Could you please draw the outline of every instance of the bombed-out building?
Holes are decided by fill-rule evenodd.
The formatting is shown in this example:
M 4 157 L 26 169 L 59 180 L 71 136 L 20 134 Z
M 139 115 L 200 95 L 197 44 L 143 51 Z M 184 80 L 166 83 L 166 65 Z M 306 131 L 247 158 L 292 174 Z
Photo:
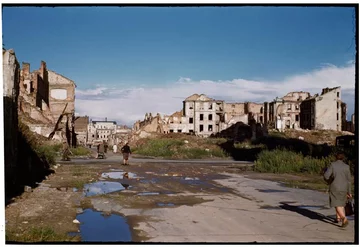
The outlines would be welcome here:
M 301 104 L 300 127 L 304 129 L 315 130 L 334 130 L 341 131 L 342 127 L 343 118 L 342 113 L 347 111 L 343 108 L 347 105 L 342 105 L 341 98 L 341 87 L 335 87 L 333 88 L 323 88 L 321 95 L 317 94 L 304 100 Z

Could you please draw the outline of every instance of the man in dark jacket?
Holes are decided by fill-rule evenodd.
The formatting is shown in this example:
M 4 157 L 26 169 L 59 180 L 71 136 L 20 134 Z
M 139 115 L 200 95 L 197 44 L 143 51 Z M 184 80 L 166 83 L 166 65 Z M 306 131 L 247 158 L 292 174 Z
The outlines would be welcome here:
M 127 142 L 121 149 L 121 151 L 123 155 L 123 165 L 129 165 L 128 162 L 129 157 L 131 153 L 130 147 L 129 146 Z

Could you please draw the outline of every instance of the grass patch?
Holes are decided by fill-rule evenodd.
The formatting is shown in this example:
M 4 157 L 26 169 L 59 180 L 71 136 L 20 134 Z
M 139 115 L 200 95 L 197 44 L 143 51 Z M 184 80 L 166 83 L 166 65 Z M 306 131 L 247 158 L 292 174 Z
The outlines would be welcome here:
M 71 151 L 73 156 L 85 156 L 90 154 L 92 152 L 89 149 L 82 146 L 79 146 L 75 148 L 70 148 Z
M 12 231 L 6 231 L 6 241 L 25 242 L 49 242 L 74 241 L 78 241 L 78 237 L 72 237 L 65 234 L 59 234 L 55 232 L 52 228 L 48 227 L 33 227 L 29 229 L 28 229 L 22 233 L 16 233 Z
M 320 174 L 325 167 L 335 160 L 333 155 L 327 157 L 318 159 L 307 156 L 305 157 L 301 154 L 296 152 L 283 149 L 276 149 L 271 151 L 267 150 L 262 151 L 258 156 L 254 166 L 255 171 L 261 172 L 282 173 L 299 173 L 316 174 Z
M 43 144 L 43 145 L 36 146 L 34 149 L 35 151 L 41 159 L 45 159 L 51 165 L 55 165 L 55 160 L 62 147 L 62 144 L 48 145 Z
M 183 139 L 167 138 L 163 138 L 161 139 L 149 139 L 145 140 L 142 144 L 137 147 L 133 149 L 133 153 L 147 156 L 158 157 L 170 158 L 177 159 L 197 159 L 218 157 L 223 158 L 228 156 L 217 144 L 227 141 L 223 138 L 205 139 L 197 139 L 189 140 L 186 144 Z

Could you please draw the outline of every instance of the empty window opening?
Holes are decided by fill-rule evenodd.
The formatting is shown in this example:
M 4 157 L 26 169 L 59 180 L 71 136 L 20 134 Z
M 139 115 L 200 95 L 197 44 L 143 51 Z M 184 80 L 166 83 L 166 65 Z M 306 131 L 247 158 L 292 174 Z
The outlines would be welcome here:
M 170 129 L 170 133 L 174 132 L 174 130 L 172 129 Z
M 208 125 L 208 131 L 212 131 L 212 127 L 213 129 L 212 125 Z
M 191 118 L 193 117 L 189 118 L 189 123 L 193 123 L 193 118 Z
M 180 129 L 178 129 L 178 132 L 182 132 L 182 130 Z
M 204 120 L 203 119 L 203 114 L 200 114 L 200 121 Z
M 296 121 L 299 121 L 299 115 L 296 115 L 295 118 Z
M 210 111 L 212 108 L 213 110 L 212 103 L 210 103 L 209 107 Z
M 208 119 L 209 120 L 211 121 L 212 119 L 212 114 L 209 114 Z
M 337 112 L 337 120 L 339 120 L 339 114 Z
M 339 98 L 340 97 L 340 93 L 338 91 L 337 93 L 337 97 Z
M 199 125 L 199 131 L 202 132 L 203 132 L 203 125 Z
M 260 123 L 263 123 L 263 116 L 260 116 Z
M 195 132 L 193 130 L 189 130 L 190 134 L 191 133 Z
M 291 110 L 291 104 L 288 104 L 288 108 L 286 109 Z

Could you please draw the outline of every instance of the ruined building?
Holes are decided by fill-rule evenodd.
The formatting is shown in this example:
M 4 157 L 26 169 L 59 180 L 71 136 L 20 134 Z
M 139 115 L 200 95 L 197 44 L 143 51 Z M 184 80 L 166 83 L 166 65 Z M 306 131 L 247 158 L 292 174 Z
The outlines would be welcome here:
M 79 117 L 75 117 L 74 125 L 75 129 L 75 133 L 77 137 L 77 144 L 84 145 L 86 145 L 88 138 L 88 131 L 89 117 L 87 116 L 81 116 Z
M 255 122 L 263 124 L 264 122 L 264 104 L 260 103 L 247 102 L 243 103 L 224 103 L 225 127 L 229 127 L 234 124 L 238 122 L 242 122 L 249 125 L 249 121 L 254 120 Z
M 296 129 L 300 128 L 300 106 L 301 102 L 310 96 L 310 92 L 305 92 L 299 91 L 301 92 L 291 92 L 281 98 L 277 97 L 274 101 L 270 102 L 264 102 L 264 119 L 265 123 L 271 127 L 275 128 L 279 130 L 290 129 Z
M 342 105 L 341 98 L 341 87 L 335 87 L 333 88 L 326 88 L 322 89 L 321 95 L 317 94 L 304 100 L 301 105 L 300 127 L 304 129 L 315 130 L 334 130 L 341 131 L 342 127 L 342 112 L 347 111 L 341 108 L 347 105 Z
M 190 133 L 194 132 L 196 135 L 203 136 L 209 136 L 214 133 L 219 132 L 223 128 L 222 124 L 224 123 L 224 101 L 210 98 L 203 94 L 199 95 L 197 94 L 193 94 L 185 99 L 183 102 L 183 115 L 188 125 L 181 131 L 186 133 Z M 169 127 L 171 132 L 171 125 Z
M 19 86 L 19 115 L 21 120 L 29 126 L 32 131 L 44 136 L 61 141 L 65 139 L 73 146 L 76 144 L 76 136 L 74 133 L 74 126 L 75 90 L 76 86 L 73 81 L 53 71 L 47 69 L 46 63 L 42 61 L 39 69 L 31 72 L 29 63 L 23 63 L 20 71 Z

